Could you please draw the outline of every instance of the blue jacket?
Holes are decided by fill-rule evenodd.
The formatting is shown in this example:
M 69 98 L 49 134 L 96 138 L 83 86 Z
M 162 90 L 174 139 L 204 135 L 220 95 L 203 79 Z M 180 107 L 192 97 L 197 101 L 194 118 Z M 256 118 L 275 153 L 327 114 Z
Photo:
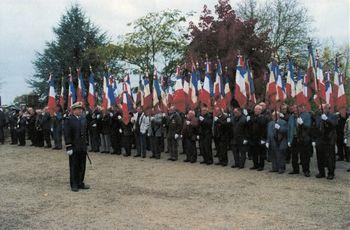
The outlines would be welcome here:
M 280 125 L 280 129 L 279 130 L 275 129 L 275 121 L 270 121 L 268 125 L 267 134 L 267 141 L 269 144 L 269 148 L 272 149 L 279 150 L 283 150 L 287 149 L 287 138 L 288 126 L 286 121 L 282 119 L 278 119 L 276 123 Z
M 312 122 L 311 118 L 311 114 L 307 112 L 302 112 L 300 115 L 301 119 L 303 120 L 303 124 L 298 126 L 297 121 L 297 117 L 294 113 L 289 117 L 288 124 L 288 142 L 292 143 L 295 137 L 296 137 L 305 144 L 309 144 L 311 140 L 310 135 L 310 130 Z
M 82 116 L 78 119 L 76 116 L 73 115 L 72 114 L 66 122 L 65 121 L 64 134 L 66 146 L 71 144 L 73 148 L 73 152 L 76 152 L 83 153 L 87 151 L 87 144 L 86 140 L 87 140 L 86 136 L 87 134 L 86 129 L 87 131 L 87 125 L 86 118 Z

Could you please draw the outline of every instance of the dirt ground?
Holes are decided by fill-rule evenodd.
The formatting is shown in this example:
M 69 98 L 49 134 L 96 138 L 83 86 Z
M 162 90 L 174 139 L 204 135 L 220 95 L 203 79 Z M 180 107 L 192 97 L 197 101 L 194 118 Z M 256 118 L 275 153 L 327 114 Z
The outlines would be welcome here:
M 25 147 L 6 145 L 0 146 L 0 229 L 205 229 L 350 229 L 350 173 L 345 172 L 350 164 L 345 162 L 337 163 L 336 179 L 332 181 L 314 178 L 316 167 L 312 163 L 312 177 L 306 179 L 303 175 L 273 174 L 266 170 L 262 172 L 252 171 L 247 168 L 252 164 L 248 162 L 246 168 L 241 170 L 218 166 L 208 166 L 181 162 L 170 162 L 165 160 L 167 156 L 164 153 L 161 160 L 133 158 L 97 153 L 90 153 L 94 165 L 87 165 L 86 182 L 93 188 L 75 193 L 70 191 L 68 181 L 68 159 L 64 152 L 26 146 Z M 270 170 L 270 163 L 265 167 Z

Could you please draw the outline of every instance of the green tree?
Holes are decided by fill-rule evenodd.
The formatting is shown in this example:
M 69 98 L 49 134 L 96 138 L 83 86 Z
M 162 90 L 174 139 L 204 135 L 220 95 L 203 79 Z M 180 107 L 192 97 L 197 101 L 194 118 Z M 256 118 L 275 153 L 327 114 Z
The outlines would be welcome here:
M 96 48 L 107 46 L 109 41 L 105 33 L 101 32 L 99 27 L 95 26 L 87 17 L 79 5 L 76 4 L 71 6 L 60 19 L 57 27 L 53 28 L 55 36 L 54 40 L 46 43 L 46 47 L 42 53 L 37 53 L 36 58 L 33 63 L 35 68 L 35 73 L 27 82 L 33 89 L 36 94 L 39 95 L 41 101 L 45 101 L 47 97 L 48 87 L 47 81 L 49 73 L 51 72 L 56 81 L 56 88 L 60 91 L 62 76 L 67 76 L 69 73 L 69 66 L 74 70 L 77 68 L 81 68 L 86 80 L 89 73 L 89 66 L 91 65 L 96 72 L 102 70 L 106 64 L 111 64 L 109 59 L 105 56 L 100 57 L 98 52 L 93 52 Z M 73 76 L 76 77 L 75 71 L 72 71 Z
M 311 24 L 312 20 L 307 11 L 306 7 L 302 5 L 299 0 L 273 0 L 267 1 L 247 0 L 243 0 L 237 4 L 237 14 L 245 20 L 252 19 L 257 21 L 255 29 L 258 33 L 261 32 L 269 31 L 269 40 L 279 59 L 285 61 L 286 55 L 289 51 L 295 54 L 298 53 L 303 56 L 304 60 L 307 55 L 307 44 L 311 41 L 310 34 L 312 30 Z

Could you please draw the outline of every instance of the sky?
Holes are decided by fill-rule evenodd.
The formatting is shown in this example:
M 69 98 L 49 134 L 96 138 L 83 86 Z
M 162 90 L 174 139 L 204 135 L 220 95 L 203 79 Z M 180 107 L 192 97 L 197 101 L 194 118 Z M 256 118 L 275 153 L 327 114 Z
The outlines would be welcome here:
M 36 52 L 42 52 L 45 47 L 45 42 L 54 40 L 54 36 L 52 28 L 56 26 L 65 10 L 75 3 L 79 3 L 93 23 L 101 28 L 102 31 L 106 31 L 114 42 L 118 37 L 129 31 L 127 24 L 148 13 L 168 9 L 178 9 L 186 12 L 193 11 L 197 12 L 194 19 L 198 18 L 198 14 L 201 10 L 203 5 L 206 4 L 211 8 L 218 2 L 216 0 L 131 0 L 23 0 L 0 0 L 0 82 L 2 82 L 0 90 L 0 95 L 2 99 L 2 104 L 10 104 L 16 96 L 31 92 L 31 88 L 24 82 L 34 74 L 33 62 Z M 315 29 L 315 36 L 321 40 L 327 40 L 332 39 L 339 44 L 343 44 L 350 41 L 350 0 L 300 0 L 305 6 L 314 20 L 312 25 Z M 231 0 L 232 7 L 240 0 Z

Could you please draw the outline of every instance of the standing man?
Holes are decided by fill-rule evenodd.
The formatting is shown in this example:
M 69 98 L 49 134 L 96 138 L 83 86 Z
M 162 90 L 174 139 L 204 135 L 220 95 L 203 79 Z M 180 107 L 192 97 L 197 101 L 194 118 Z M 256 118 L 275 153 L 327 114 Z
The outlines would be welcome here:
M 44 112 L 42 119 L 42 127 L 44 139 L 46 143 L 45 149 L 46 148 L 51 148 L 51 116 L 48 110 L 48 107 L 45 107 L 43 112 Z
M 5 113 L 4 113 L 2 108 L 0 108 L 0 143 L 3 144 L 4 144 L 5 137 L 4 136 L 4 129 L 6 125 L 6 120 Z
M 317 153 L 317 163 L 319 172 L 316 176 L 316 178 L 325 178 L 325 168 L 328 168 L 328 172 L 327 179 L 331 180 L 334 179 L 335 173 L 334 175 L 335 167 L 335 153 L 336 135 L 336 131 L 337 119 L 335 115 L 330 112 L 330 104 L 322 104 L 323 114 L 319 117 L 318 122 L 318 126 L 317 126 L 320 131 L 320 138 L 318 139 L 318 143 L 316 143 Z
M 233 134 L 232 145 L 232 149 L 235 163 L 230 167 L 234 168 L 238 168 L 240 169 L 244 168 L 246 157 L 247 146 L 248 142 L 247 133 L 247 122 L 246 117 L 242 114 L 242 110 L 239 108 L 234 108 L 233 112 L 232 127 Z
M 350 151 L 350 115 L 349 115 L 346 121 L 344 128 L 344 143 L 348 151 Z M 350 168 L 346 171 L 350 172 Z
M 264 168 L 266 156 L 266 151 L 267 129 L 268 120 L 262 113 L 262 108 L 259 104 L 254 107 L 254 114 L 250 120 L 248 122 L 248 131 L 249 135 L 248 142 L 250 151 L 252 155 L 254 166 L 249 169 L 254 170 L 262 171 Z
M 19 146 L 25 146 L 26 142 L 25 138 L 26 132 L 26 127 L 27 119 L 23 111 L 20 111 L 19 114 L 17 122 L 17 128 L 16 126 L 17 135 L 19 143 Z
M 273 119 L 268 125 L 267 136 L 267 140 L 266 147 L 270 149 L 270 156 L 272 163 L 272 170 L 269 172 L 277 172 L 280 174 L 284 173 L 285 169 L 285 161 L 287 145 L 287 135 L 288 129 L 287 122 L 279 117 L 279 112 L 275 111 L 272 115 Z
M 227 166 L 228 162 L 227 149 L 228 149 L 229 141 L 229 135 L 228 135 L 230 127 L 231 122 L 227 122 L 227 120 L 228 116 L 224 114 L 220 108 L 215 106 L 214 111 L 216 115 L 214 118 L 214 136 L 217 140 L 217 144 L 216 147 L 218 159 L 219 160 L 215 165 Z
M 171 106 L 169 110 L 169 114 L 167 124 L 168 122 L 168 128 L 167 137 L 169 145 L 168 148 L 170 154 L 170 158 L 168 158 L 168 160 L 173 161 L 177 161 L 178 159 L 178 141 L 180 137 L 182 128 L 182 120 L 180 114 L 176 111 L 174 106 Z
M 54 148 L 52 149 L 58 150 L 62 149 L 62 127 L 63 113 L 62 109 L 60 105 L 56 105 L 55 112 L 53 118 L 53 132 L 54 144 Z
M 36 144 L 36 131 L 35 127 L 36 117 L 36 113 L 33 108 L 28 108 L 28 111 L 29 115 L 27 128 L 28 132 L 28 136 L 31 141 L 31 146 L 35 146 Z
M 17 145 L 18 141 L 17 133 L 16 129 L 18 120 L 18 111 L 14 108 L 12 108 L 12 110 L 9 116 L 9 123 L 11 138 L 11 145 Z
M 212 115 L 208 112 L 208 108 L 205 104 L 201 109 L 201 112 L 199 118 L 199 132 L 200 154 L 202 155 L 203 159 L 203 161 L 199 163 L 201 164 L 205 164 L 209 165 L 213 164 L 212 145 L 212 131 L 213 119 Z
M 150 158 L 160 159 L 161 153 L 161 141 L 163 134 L 163 115 L 158 107 L 156 107 L 155 110 L 155 114 L 151 116 L 151 121 L 149 129 L 150 138 L 151 142 L 152 155 Z
M 184 149 L 184 153 L 186 154 L 186 158 L 183 162 L 188 162 L 195 163 L 197 160 L 197 155 L 196 142 L 198 130 L 198 120 L 195 116 L 195 112 L 191 109 L 187 114 L 186 119 L 183 126 L 182 133 L 183 137 L 182 140 L 184 143 L 185 148 Z
M 345 157 L 346 150 L 346 146 L 344 143 L 344 129 L 346 121 L 347 120 L 346 113 L 339 113 L 337 117 L 338 120 L 336 128 L 337 137 L 336 141 L 337 149 L 338 161 L 344 161 Z
M 84 179 L 86 166 L 87 144 L 86 139 L 87 124 L 86 120 L 82 115 L 82 102 L 77 102 L 72 105 L 72 114 L 66 122 L 64 131 L 65 135 L 65 141 L 67 153 L 69 156 L 70 178 L 70 185 L 72 191 L 77 192 L 81 189 L 87 189 L 91 188 L 88 185 L 84 184 Z
M 305 106 L 301 105 L 299 107 L 293 106 L 293 114 L 290 115 L 288 122 L 288 147 L 290 148 L 291 154 L 293 171 L 288 174 L 299 174 L 299 158 L 301 166 L 305 177 L 310 177 L 310 158 L 312 153 L 311 144 L 311 140 L 310 131 L 312 122 L 311 118 L 311 114 L 305 111 Z

